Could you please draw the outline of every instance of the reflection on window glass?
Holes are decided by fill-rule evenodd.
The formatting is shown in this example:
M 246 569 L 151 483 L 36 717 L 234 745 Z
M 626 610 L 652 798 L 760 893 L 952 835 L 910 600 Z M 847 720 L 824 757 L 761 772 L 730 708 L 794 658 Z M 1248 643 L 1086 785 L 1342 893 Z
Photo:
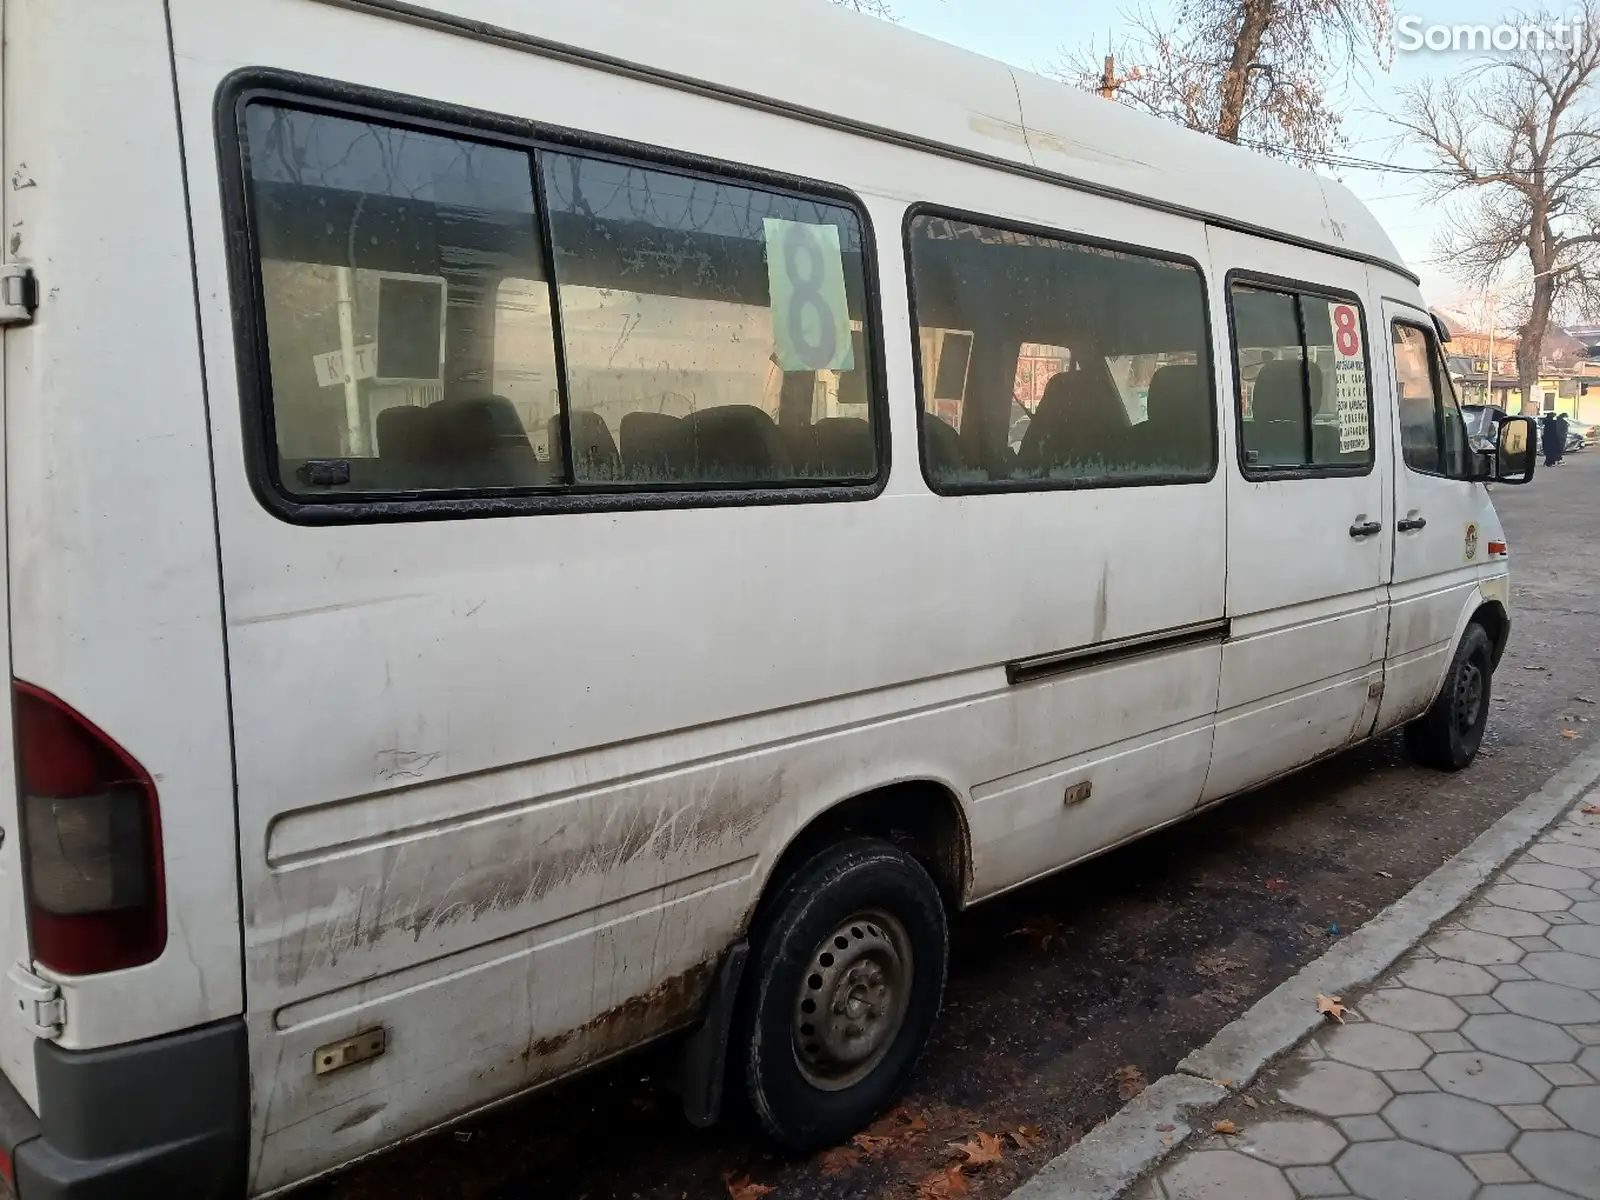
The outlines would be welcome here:
M 1467 426 L 1459 407 L 1445 362 L 1431 333 L 1416 325 L 1396 321 L 1392 329 L 1403 460 L 1409 469 L 1463 480 L 1473 477 Z
M 877 470 L 871 411 L 861 227 L 853 213 L 836 205 L 605 160 L 546 152 L 541 156 L 552 227 L 577 481 L 626 485 L 796 483 L 872 478 Z
M 1452 478 L 1473 479 L 1472 453 L 1465 422 L 1450 374 L 1438 346 L 1434 343 L 1433 354 L 1442 390 L 1440 398 L 1440 418 L 1442 461 L 1444 473 Z
M 1215 428 L 1202 282 L 1190 266 L 925 214 L 912 220 L 909 238 L 921 364 L 922 446 L 926 474 L 942 488 L 1178 481 L 1209 478 L 1215 466 Z
M 286 491 L 309 494 L 344 491 L 401 492 L 536 486 L 550 481 L 525 433 L 535 408 L 492 391 L 503 371 L 494 306 L 497 280 L 509 273 L 545 286 L 531 177 L 524 154 L 355 120 L 255 103 L 247 111 L 251 197 L 264 295 L 279 476 Z M 524 361 L 554 361 L 548 303 L 542 317 L 521 325 L 515 353 Z
M 1363 467 L 1372 462 L 1369 395 L 1361 309 L 1356 303 L 1307 294 L 1234 284 L 1231 293 L 1241 435 L 1247 468 L 1258 469 L 1334 466 Z
M 1411 469 L 1431 473 L 1441 473 L 1441 453 L 1437 418 L 1437 401 L 1430 367 L 1429 346 L 1426 334 L 1419 327 L 1396 322 L 1393 327 L 1393 335 L 1397 393 L 1403 460 Z

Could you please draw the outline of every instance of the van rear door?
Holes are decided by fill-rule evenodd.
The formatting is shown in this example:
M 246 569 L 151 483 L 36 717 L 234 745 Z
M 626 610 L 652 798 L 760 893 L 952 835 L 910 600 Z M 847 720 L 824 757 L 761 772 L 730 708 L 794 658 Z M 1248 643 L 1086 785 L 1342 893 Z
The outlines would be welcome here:
M 3 668 L 4 686 L 0 688 L 0 971 L 31 968 L 27 931 L 22 865 L 17 776 L 15 764 L 10 623 L 10 597 L 8 520 L 0 520 L 0 596 L 4 596 L 4 636 L 0 636 L 0 664 Z M 18 1000 L 23 1000 L 17 984 L 8 978 L 2 985 L 8 992 L 6 1005 L 14 1015 L 0 1019 L 0 1069 L 34 1109 L 38 1110 L 32 1035 L 16 1017 Z M 0 496 L 7 496 L 6 390 L 7 350 L 14 334 L 8 329 L 0 337 Z M 10 229 L 9 188 L 0 192 L 0 224 Z M 4 129 L 4 67 L 0 58 L 0 139 Z M 4 156 L 4 144 L 0 140 L 0 163 L 10 163 Z

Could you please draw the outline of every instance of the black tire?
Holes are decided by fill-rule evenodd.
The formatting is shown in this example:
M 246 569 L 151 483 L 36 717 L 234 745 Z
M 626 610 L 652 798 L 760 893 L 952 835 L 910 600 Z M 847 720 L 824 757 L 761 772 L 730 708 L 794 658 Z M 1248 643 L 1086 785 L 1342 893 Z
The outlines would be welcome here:
M 941 1004 L 949 957 L 946 913 L 936 885 L 916 859 L 888 842 L 859 836 L 818 852 L 781 883 L 758 917 L 729 1056 L 761 1127 L 776 1141 L 797 1153 L 835 1144 L 867 1124 L 896 1100 L 929 1038 Z M 827 1012 L 826 997 L 845 1007 Z M 811 1014 L 828 1021 L 806 1022 Z
M 1469 765 L 1479 751 L 1491 704 L 1492 650 L 1489 636 L 1480 624 L 1470 623 L 1457 649 L 1439 694 L 1427 712 L 1404 728 L 1404 740 L 1409 753 L 1419 764 L 1447 771 L 1458 771 Z

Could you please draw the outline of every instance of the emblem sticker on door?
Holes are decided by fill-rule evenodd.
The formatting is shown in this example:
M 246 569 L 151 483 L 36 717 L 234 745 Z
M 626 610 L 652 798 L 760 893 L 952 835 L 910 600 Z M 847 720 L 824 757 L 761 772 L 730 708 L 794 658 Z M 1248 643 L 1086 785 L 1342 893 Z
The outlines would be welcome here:
M 1475 523 L 1469 523 L 1466 527 L 1464 543 L 1464 560 L 1470 562 L 1475 559 L 1477 550 L 1479 537 L 1478 528 Z

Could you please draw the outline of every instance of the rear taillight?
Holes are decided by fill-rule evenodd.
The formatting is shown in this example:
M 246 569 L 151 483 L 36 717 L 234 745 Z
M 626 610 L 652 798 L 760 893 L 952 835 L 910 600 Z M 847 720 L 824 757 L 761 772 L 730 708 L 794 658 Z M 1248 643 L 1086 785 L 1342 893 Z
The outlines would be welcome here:
M 149 774 L 107 735 L 55 697 L 28 684 L 14 681 L 20 806 L 32 956 L 47 968 L 66 974 L 91 974 L 139 965 L 158 958 L 167 940 L 157 792 Z

